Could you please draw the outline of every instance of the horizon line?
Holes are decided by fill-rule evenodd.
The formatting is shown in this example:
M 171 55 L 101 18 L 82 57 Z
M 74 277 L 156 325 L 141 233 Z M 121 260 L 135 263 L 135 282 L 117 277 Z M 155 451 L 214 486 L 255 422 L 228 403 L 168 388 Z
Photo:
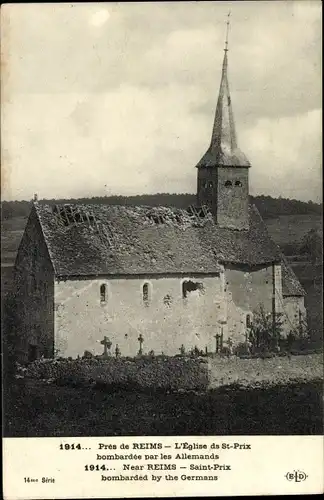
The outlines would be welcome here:
M 161 196 L 165 195 L 170 196 L 196 196 L 196 193 L 184 192 L 158 192 L 154 193 L 128 194 L 123 195 L 123 194 L 96 195 L 92 196 L 88 195 L 75 197 L 56 197 L 52 198 L 46 197 L 42 198 L 38 198 L 38 201 L 71 200 L 88 199 L 90 200 L 94 198 L 109 198 L 118 197 L 122 198 L 143 197 L 152 197 L 160 195 Z M 254 198 L 259 197 L 266 197 L 271 198 L 275 200 L 284 200 L 295 201 L 308 204 L 311 203 L 317 205 L 322 205 L 323 200 L 319 201 L 309 200 L 305 201 L 300 199 L 294 198 L 290 198 L 284 197 L 280 195 L 275 197 L 271 195 L 265 194 L 254 194 L 256 195 L 249 194 L 249 196 Z M 33 198 L 28 199 L 20 199 L 22 200 L 14 199 L 5 199 L 1 200 L 1 204 L 4 203 L 20 203 L 24 202 L 29 203 L 33 202 Z

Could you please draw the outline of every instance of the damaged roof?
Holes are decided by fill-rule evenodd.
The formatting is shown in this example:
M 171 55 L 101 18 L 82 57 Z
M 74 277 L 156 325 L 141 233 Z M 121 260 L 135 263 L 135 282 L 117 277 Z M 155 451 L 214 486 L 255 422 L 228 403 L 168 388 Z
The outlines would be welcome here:
M 238 148 L 237 137 L 230 93 L 228 79 L 228 71 L 227 50 L 225 50 L 220 87 L 215 115 L 213 130 L 210 146 L 207 151 L 196 166 L 199 167 L 225 167 L 229 166 L 238 167 L 250 167 L 250 163 L 244 153 Z
M 93 205 L 60 205 L 52 206 L 35 203 L 34 207 L 41 225 L 55 271 L 57 276 L 75 276 L 109 274 L 214 273 L 220 271 L 219 263 L 258 265 L 281 260 L 280 250 L 270 238 L 265 225 L 255 206 L 250 206 L 250 229 L 243 231 L 218 227 L 211 214 L 204 211 L 200 216 L 187 210 L 168 207 Z

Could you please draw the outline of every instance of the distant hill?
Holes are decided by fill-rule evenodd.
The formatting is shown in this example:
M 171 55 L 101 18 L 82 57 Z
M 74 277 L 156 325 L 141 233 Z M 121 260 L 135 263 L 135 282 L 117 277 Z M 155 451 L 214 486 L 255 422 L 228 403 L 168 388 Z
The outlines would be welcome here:
M 195 194 L 179 194 L 157 193 L 158 194 L 127 196 L 110 196 L 86 198 L 68 199 L 58 199 L 40 200 L 39 203 L 47 203 L 53 205 L 57 203 L 80 203 L 87 204 L 130 205 L 167 206 L 173 206 L 179 208 L 185 208 L 192 204 L 195 204 L 196 198 Z M 322 204 L 317 204 L 311 201 L 307 202 L 303 202 L 298 200 L 282 198 L 273 198 L 270 196 L 259 195 L 261 196 L 250 197 L 252 203 L 256 205 L 262 216 L 265 219 L 275 218 L 284 215 L 293 215 L 322 214 Z M 16 217 L 27 217 L 30 211 L 31 201 L 4 201 L 1 203 L 2 209 L 2 219 L 7 220 Z
M 311 261 L 315 264 L 322 262 L 323 256 L 323 250 L 322 246 L 323 238 L 323 230 L 313 228 L 306 234 L 301 243 L 300 253 L 304 253 L 308 255 Z

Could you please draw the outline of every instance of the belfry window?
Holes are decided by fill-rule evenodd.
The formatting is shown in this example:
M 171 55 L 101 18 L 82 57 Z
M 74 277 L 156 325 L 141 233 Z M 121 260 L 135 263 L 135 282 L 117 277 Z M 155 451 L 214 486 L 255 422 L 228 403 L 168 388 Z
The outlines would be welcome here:
M 101 303 L 105 303 L 106 301 L 106 297 L 107 299 L 106 294 L 107 296 L 106 286 L 107 285 L 103 284 L 100 287 L 100 301 Z
M 232 182 L 228 180 L 225 182 L 225 187 L 232 187 Z

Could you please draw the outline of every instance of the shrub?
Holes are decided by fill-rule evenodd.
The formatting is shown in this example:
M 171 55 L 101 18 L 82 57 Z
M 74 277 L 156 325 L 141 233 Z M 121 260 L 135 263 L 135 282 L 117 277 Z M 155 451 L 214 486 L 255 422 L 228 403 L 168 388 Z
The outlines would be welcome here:
M 180 350 L 180 355 L 183 356 L 187 353 L 186 352 L 184 344 L 182 344 L 179 350 Z
M 220 354 L 223 356 L 230 356 L 231 354 L 231 349 L 227 346 L 223 346 L 220 351 Z
M 171 357 L 158 357 L 146 356 L 132 359 L 112 358 L 105 359 L 91 358 L 85 358 L 74 360 L 66 360 L 46 362 L 38 360 L 28 366 L 26 375 L 33 378 L 52 379 L 61 385 L 68 385 L 77 387 L 88 386 L 108 390 L 133 390 L 137 388 L 153 390 L 203 390 L 207 388 L 209 381 L 207 365 L 197 358 Z
M 247 344 L 242 342 L 242 343 L 237 344 L 234 349 L 234 353 L 235 355 L 240 357 L 244 356 L 248 356 L 250 355 L 250 351 L 248 346 Z
M 251 344 L 251 351 L 255 353 L 257 352 L 262 353 L 271 352 L 277 350 L 282 335 L 283 327 L 283 313 L 277 313 L 274 315 L 270 312 L 266 312 L 262 304 L 260 305 L 259 310 L 255 311 L 253 315 L 253 322 L 250 328 L 249 335 L 249 340 Z
M 189 352 L 190 356 L 193 357 L 203 356 L 204 354 L 205 353 L 196 346 L 193 347 L 195 348 L 192 348 Z

